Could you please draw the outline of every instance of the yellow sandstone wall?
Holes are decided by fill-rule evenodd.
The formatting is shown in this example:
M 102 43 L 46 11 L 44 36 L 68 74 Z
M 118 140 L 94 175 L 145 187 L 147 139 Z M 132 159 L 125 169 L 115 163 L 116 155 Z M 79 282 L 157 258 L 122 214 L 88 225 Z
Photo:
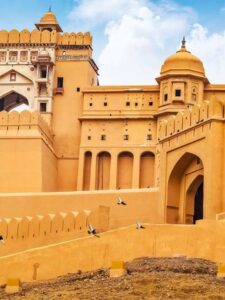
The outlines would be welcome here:
M 18 277 L 23 281 L 32 281 L 34 264 L 40 264 L 37 273 L 37 280 L 44 280 L 80 270 L 84 271 L 93 270 L 104 267 L 109 268 L 112 261 L 120 260 L 127 261 L 138 257 L 149 256 L 155 257 L 162 256 L 185 255 L 189 257 L 197 257 L 212 260 L 218 262 L 225 262 L 225 250 L 223 241 L 225 237 L 224 230 L 225 223 L 213 221 L 199 221 L 198 225 L 149 225 L 145 224 L 146 229 L 142 230 L 136 230 L 134 226 L 127 227 L 103 233 L 99 239 L 91 236 L 53 244 L 48 246 L 32 249 L 15 254 L 8 255 L 0 257 L 0 284 L 5 284 L 7 278 L 13 277 Z

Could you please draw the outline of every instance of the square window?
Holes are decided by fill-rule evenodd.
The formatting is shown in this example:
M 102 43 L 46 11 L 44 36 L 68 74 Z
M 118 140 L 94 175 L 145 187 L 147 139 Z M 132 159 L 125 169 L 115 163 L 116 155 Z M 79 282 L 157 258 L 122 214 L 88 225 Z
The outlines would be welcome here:
M 135 106 L 138 106 L 138 104 L 139 103 L 135 102 Z
M 168 94 L 164 94 L 164 101 L 167 101 L 168 99 Z
M 88 140 L 91 140 L 91 136 L 88 136 Z
M 93 106 L 93 103 L 89 103 L 89 106 Z
M 129 140 L 129 135 L 125 134 L 123 137 L 124 140 Z
M 47 103 L 43 102 L 41 103 L 40 104 L 40 112 L 46 112 L 47 110 Z
M 80 92 L 80 87 L 77 87 L 77 92 Z
M 104 102 L 104 106 L 107 106 L 109 104 L 106 102 Z
M 149 106 L 153 106 L 153 102 L 151 102 L 153 101 L 149 102 Z
M 175 95 L 176 97 L 180 97 L 181 95 L 181 90 L 180 89 L 176 89 L 175 91 Z
M 106 140 L 106 135 L 101 135 L 101 140 Z
M 126 102 L 126 106 L 130 106 L 130 102 Z

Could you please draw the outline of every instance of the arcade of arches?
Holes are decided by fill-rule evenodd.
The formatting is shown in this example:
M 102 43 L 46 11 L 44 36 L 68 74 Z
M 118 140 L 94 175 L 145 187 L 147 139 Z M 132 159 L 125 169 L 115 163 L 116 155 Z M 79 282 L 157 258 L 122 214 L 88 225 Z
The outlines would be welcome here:
M 166 215 L 167 223 L 173 223 L 194 224 L 198 219 L 203 219 L 204 209 L 204 169 L 203 164 L 200 158 L 193 154 L 189 153 L 185 153 L 179 160 L 174 167 L 169 177 L 168 183 L 167 196 L 167 208 Z
M 83 181 L 83 190 L 89 190 L 93 189 L 100 190 L 113 189 L 148 188 L 155 186 L 154 181 L 155 155 L 151 152 L 147 151 L 140 154 L 141 155 L 136 155 L 129 151 L 125 151 L 121 152 L 116 155 L 112 156 L 109 152 L 105 151 L 99 152 L 94 156 L 92 152 L 86 151 L 84 154 Z

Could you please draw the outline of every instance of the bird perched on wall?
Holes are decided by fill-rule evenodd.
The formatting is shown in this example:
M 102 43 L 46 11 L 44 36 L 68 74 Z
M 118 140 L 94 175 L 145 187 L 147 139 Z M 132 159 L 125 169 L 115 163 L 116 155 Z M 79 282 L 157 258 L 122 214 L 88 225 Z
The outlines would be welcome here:
M 117 204 L 120 205 L 127 205 L 122 199 L 122 198 L 118 196 L 117 199 Z
M 88 224 L 88 234 L 91 234 L 95 236 L 96 237 L 100 237 L 97 233 L 95 228 L 93 228 L 91 224 Z
M 136 221 L 136 229 L 145 229 L 145 227 L 138 221 Z
M 2 235 L 0 235 L 0 243 L 5 243 L 4 239 Z

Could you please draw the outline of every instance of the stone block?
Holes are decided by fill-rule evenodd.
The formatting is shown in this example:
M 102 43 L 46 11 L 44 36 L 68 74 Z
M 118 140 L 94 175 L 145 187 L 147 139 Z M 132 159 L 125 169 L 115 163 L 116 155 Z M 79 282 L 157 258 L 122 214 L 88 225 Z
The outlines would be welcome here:
M 217 270 L 217 277 L 220 278 L 224 278 L 225 276 L 225 264 L 219 264 Z
M 7 281 L 5 291 L 7 293 L 16 293 L 21 291 L 21 282 L 19 278 L 11 278 L 7 279 Z
M 109 273 L 110 277 L 119 277 L 125 275 L 126 275 L 127 271 L 126 273 L 125 265 L 123 261 L 113 261 L 111 265 L 111 268 Z

